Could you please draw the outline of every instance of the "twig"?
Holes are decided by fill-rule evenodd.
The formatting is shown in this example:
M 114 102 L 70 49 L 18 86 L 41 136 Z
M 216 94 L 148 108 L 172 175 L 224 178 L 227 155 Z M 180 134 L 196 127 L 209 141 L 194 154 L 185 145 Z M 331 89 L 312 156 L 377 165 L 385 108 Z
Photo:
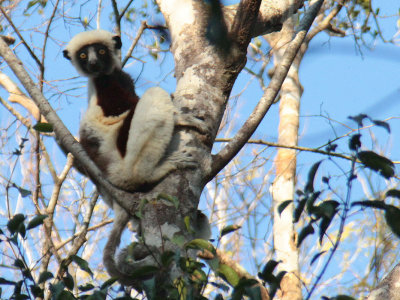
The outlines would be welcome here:
M 32 50 L 28 45 L 22 36 L 19 31 L 14 24 L 0 4 L 0 10 L 3 15 L 7 20 L 13 29 L 14 31 L 18 36 L 29 53 L 36 62 L 40 69 L 42 69 L 42 65 L 40 61 L 37 56 L 36 56 Z
M 82 229 L 75 239 L 72 247 L 68 253 L 67 258 L 64 259 L 62 264 L 61 264 L 57 273 L 57 278 L 62 278 L 63 275 L 69 265 L 72 261 L 72 256 L 76 255 L 82 246 L 86 241 L 86 236 L 94 208 L 97 202 L 99 196 L 98 192 L 94 192 L 90 201 L 88 211 L 84 219 Z
M 142 21 L 137 33 L 137 34 L 130 47 L 125 57 L 122 61 L 122 67 L 125 66 L 125 65 L 131 56 L 133 51 L 137 44 L 141 36 L 146 28 L 148 28 L 147 22 L 146 21 Z
M 325 263 L 321 271 L 317 277 L 312 287 L 306 296 L 305 300 L 309 300 L 317 286 L 322 277 L 325 273 L 334 255 L 340 244 L 341 240 L 344 230 L 345 223 L 349 209 L 352 186 L 352 183 L 355 178 L 355 169 L 356 157 L 355 155 L 351 163 L 351 171 L 348 177 L 347 184 L 347 192 L 345 201 L 344 206 L 343 213 L 340 220 L 339 230 L 337 235 L 336 240 L 332 248 L 328 258 Z
M 81 233 L 86 229 L 83 229 L 78 232 L 77 232 L 72 236 L 65 240 L 61 243 L 56 246 L 57 251 L 58 250 L 60 249 L 70 242 L 76 238 L 81 235 Z M 109 219 L 88 228 L 87 229 L 88 233 L 90 231 L 93 231 L 106 225 L 113 223 L 114 220 L 113 219 Z
M 130 0 L 125 7 L 121 12 L 119 15 L 119 19 L 121 19 L 118 21 L 122 21 L 121 20 L 125 14 L 131 4 L 132 4 L 133 0 Z
M 101 13 L 102 5 L 102 0 L 99 0 L 98 3 L 97 10 L 97 14 L 96 27 L 97 29 L 101 29 L 100 22 Z
M 255 131 L 269 109 L 278 93 L 292 63 L 306 36 L 307 32 L 311 26 L 321 7 L 324 0 L 319 0 L 310 6 L 310 8 L 301 21 L 298 31 L 294 38 L 289 44 L 282 59 L 281 65 L 277 67 L 267 89 L 254 110 L 248 119 L 229 144 L 224 147 L 220 152 L 213 157 L 211 171 L 206 175 L 207 181 L 211 180 L 217 173 L 225 167 L 242 148 Z
M 114 14 L 115 15 L 116 27 L 116 33 L 119 35 L 121 35 L 121 21 L 117 4 L 117 1 L 115 0 L 111 0 L 112 5 Z
M 319 148 L 312 148 L 297 146 L 292 146 L 276 143 L 264 141 L 260 139 L 256 140 L 255 139 L 251 139 L 249 140 L 248 140 L 247 144 L 257 144 L 264 145 L 272 147 L 281 148 L 291 149 L 300 151 L 304 151 L 316 153 L 331 156 L 337 157 L 349 160 L 350 160 L 354 159 L 350 156 L 334 152 L 330 152 L 318 149 Z M 225 138 L 218 138 L 214 141 L 219 142 L 229 142 L 233 139 Z
M 38 108 L 34 102 L 22 92 L 14 82 L 5 74 L 0 72 L 0 85 L 4 87 L 4 88 L 9 94 L 8 100 L 13 103 L 17 103 L 24 107 L 36 120 L 40 120 L 40 112 Z M 45 120 L 42 121 L 46 122 Z

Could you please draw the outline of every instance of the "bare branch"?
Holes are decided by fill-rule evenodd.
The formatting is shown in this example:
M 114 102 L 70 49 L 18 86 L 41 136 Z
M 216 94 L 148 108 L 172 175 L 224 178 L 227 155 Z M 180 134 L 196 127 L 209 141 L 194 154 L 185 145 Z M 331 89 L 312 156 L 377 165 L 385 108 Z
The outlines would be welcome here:
M 253 144 L 264 145 L 272 147 L 289 149 L 301 151 L 311 152 L 325 155 L 337 157 L 349 160 L 353 160 L 353 158 L 349 156 L 340 153 L 324 151 L 317 148 L 312 148 L 297 146 L 292 146 L 276 143 L 264 141 L 260 139 L 256 140 L 255 139 L 251 139 L 246 142 L 246 144 Z M 218 138 L 214 141 L 219 142 L 230 142 L 233 140 L 229 138 Z
M 137 34 L 130 47 L 125 57 L 122 61 L 122 66 L 126 66 L 125 65 L 131 56 L 133 51 L 137 44 L 141 36 L 146 28 L 148 28 L 147 22 L 142 20 L 140 28 L 138 30 Z
M 62 277 L 67 269 L 68 265 L 72 262 L 72 256 L 77 254 L 80 249 L 82 246 L 86 241 L 86 235 L 88 231 L 89 226 L 93 211 L 99 197 L 99 196 L 98 192 L 93 193 L 93 194 L 89 204 L 88 212 L 85 216 L 82 228 L 78 235 L 76 236 L 72 247 L 68 253 L 67 258 L 63 260 L 62 266 L 61 264 L 57 273 L 57 278 L 62 278 Z
M 28 112 L 37 120 L 41 119 L 40 118 L 40 112 L 38 108 L 34 102 L 24 94 L 12 80 L 5 74 L 0 72 L 0 85 L 4 87 L 7 91 L 10 94 L 8 99 L 10 102 L 19 104 L 29 111 Z M 29 124 L 27 127 L 31 126 Z
M 255 131 L 269 109 L 278 93 L 292 63 L 306 36 L 307 32 L 311 26 L 321 7 L 324 0 L 319 0 L 310 6 L 308 11 L 304 16 L 300 24 L 299 29 L 293 40 L 289 44 L 282 59 L 282 64 L 278 66 L 272 78 L 268 87 L 264 92 L 264 94 L 254 110 L 248 119 L 230 143 L 222 149 L 219 153 L 214 156 L 211 170 L 209 174 L 207 174 L 207 180 L 211 180 L 217 173 L 225 167 L 242 148 Z
M 0 10 L 1 12 L 7 20 L 13 29 L 14 31 L 18 36 L 29 53 L 36 62 L 40 69 L 44 68 L 43 67 L 40 60 L 39 59 L 34 53 L 22 36 L 21 34 L 15 25 L 5 11 L 0 4 Z

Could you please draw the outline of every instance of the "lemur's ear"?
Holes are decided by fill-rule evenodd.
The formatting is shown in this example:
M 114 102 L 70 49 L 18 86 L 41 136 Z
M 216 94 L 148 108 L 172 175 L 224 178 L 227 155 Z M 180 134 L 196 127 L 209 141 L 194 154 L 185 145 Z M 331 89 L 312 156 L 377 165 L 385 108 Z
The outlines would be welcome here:
M 122 45 L 122 44 L 120 36 L 113 36 L 112 39 L 114 40 L 115 44 L 115 48 L 117 49 L 121 49 Z
M 69 55 L 68 50 L 63 50 L 63 55 L 66 59 L 71 60 L 71 57 Z

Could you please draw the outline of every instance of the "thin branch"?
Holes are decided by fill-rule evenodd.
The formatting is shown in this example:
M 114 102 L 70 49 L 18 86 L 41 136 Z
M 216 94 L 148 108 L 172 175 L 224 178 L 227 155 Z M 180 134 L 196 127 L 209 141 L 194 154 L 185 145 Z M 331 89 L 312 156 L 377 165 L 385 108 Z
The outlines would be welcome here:
M 117 1 L 115 0 L 111 0 L 112 5 L 114 14 L 115 15 L 116 27 L 116 33 L 119 35 L 121 35 L 121 20 L 118 7 L 117 5 Z
M 211 170 L 206 176 L 207 181 L 211 180 L 215 175 L 227 165 L 242 148 L 253 134 L 273 103 L 287 74 L 289 69 L 299 50 L 305 38 L 307 33 L 319 11 L 323 3 L 323 0 L 316 0 L 310 7 L 308 11 L 304 16 L 300 24 L 299 29 L 293 40 L 289 44 L 282 59 L 282 63 L 276 69 L 268 87 L 265 91 L 264 94 L 254 110 L 248 119 L 229 144 L 227 145 L 217 154 L 213 158 Z
M 125 7 L 121 12 L 119 15 L 119 21 L 121 21 L 121 20 L 125 14 L 131 4 L 132 4 L 133 0 L 130 0 Z
M 18 36 L 29 53 L 36 62 L 40 69 L 44 68 L 43 67 L 39 59 L 34 53 L 27 43 L 24 39 L 19 31 L 10 18 L 0 4 L 0 10 L 3 15 L 7 20 L 9 24 L 10 24 L 14 31 Z
M 83 229 L 68 238 L 61 243 L 56 246 L 56 250 L 58 250 L 60 249 L 73 240 L 82 234 L 83 231 L 86 230 L 86 229 L 83 228 Z M 109 219 L 88 228 L 87 229 L 87 232 L 97 230 L 97 229 L 112 223 L 115 221 L 113 219 Z
M 311 30 L 308 34 L 306 38 L 307 43 L 308 43 L 319 33 L 327 29 L 331 26 L 331 21 L 335 18 L 342 8 L 344 3 L 340 3 L 334 7 L 328 15 Z
M 354 159 L 350 156 L 334 152 L 330 152 L 318 149 L 319 148 L 312 148 L 297 146 L 290 146 L 282 144 L 264 141 L 260 139 L 257 140 L 253 139 L 249 139 L 246 144 L 255 144 L 264 145 L 272 147 L 289 149 L 301 151 L 311 152 L 325 155 L 337 157 L 345 159 L 350 161 Z M 230 142 L 233 140 L 229 138 L 218 138 L 214 141 L 219 142 Z
M 15 103 L 19 104 L 25 108 L 36 120 L 40 120 L 40 112 L 38 108 L 34 102 L 22 92 L 14 82 L 5 74 L 0 72 L 0 84 L 9 94 L 8 100 L 13 103 Z M 27 126 L 28 127 L 31 125 Z
M 68 253 L 67 258 L 63 260 L 63 263 L 61 264 L 57 273 L 57 278 L 62 278 L 62 277 L 68 266 L 72 261 L 72 256 L 76 255 L 82 246 L 86 241 L 86 235 L 88 231 L 89 226 L 93 211 L 99 197 L 99 196 L 98 192 L 94 192 L 90 201 L 88 211 L 84 219 L 82 229 L 78 235 L 75 239 L 72 247 Z
M 133 51 L 137 44 L 141 36 L 146 28 L 148 28 L 147 22 L 146 21 L 142 21 L 137 33 L 137 34 L 130 47 L 125 57 L 122 61 L 122 66 L 126 66 L 125 65 L 131 56 Z
M 97 29 L 101 29 L 100 22 L 101 13 L 102 5 L 102 0 L 99 0 L 97 10 L 97 14 L 96 27 Z
M 351 163 L 351 171 L 347 179 L 347 190 L 346 197 L 344 205 L 343 214 L 341 215 L 339 228 L 334 245 L 333 246 L 327 259 L 310 290 L 304 300 L 309 300 L 317 286 L 322 277 L 325 273 L 333 257 L 340 244 L 344 230 L 345 224 L 350 207 L 350 202 L 352 187 L 352 183 L 356 176 L 355 171 L 356 156 L 355 155 Z

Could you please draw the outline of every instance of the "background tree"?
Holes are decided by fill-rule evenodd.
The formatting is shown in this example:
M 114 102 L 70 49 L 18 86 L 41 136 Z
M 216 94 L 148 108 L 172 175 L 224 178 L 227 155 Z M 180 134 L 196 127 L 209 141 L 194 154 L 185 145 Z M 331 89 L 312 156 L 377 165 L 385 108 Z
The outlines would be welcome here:
M 209 266 L 215 275 L 225 279 L 234 289 L 232 293 L 238 297 L 244 293 L 257 299 L 257 291 L 267 300 L 266 289 L 254 287 L 257 271 L 261 283 L 269 282 L 270 295 L 274 292 L 283 273 L 275 277 L 272 273 L 275 265 L 272 261 L 272 248 L 276 249 L 279 272 L 288 270 L 279 297 L 292 297 L 291 290 L 300 298 L 300 286 L 304 287 L 303 295 L 326 293 L 326 271 L 340 243 L 356 228 L 355 223 L 361 220 L 365 228 L 377 228 L 375 237 L 367 236 L 362 242 L 375 246 L 370 271 L 353 286 L 346 285 L 357 296 L 368 291 L 384 273 L 391 269 L 389 261 L 397 257 L 391 253 L 395 241 L 379 212 L 359 207 L 374 207 L 384 212 L 391 229 L 396 232 L 389 216 L 393 206 L 362 202 L 355 205 L 351 221 L 347 219 L 352 190 L 358 190 L 351 185 L 356 174 L 368 196 L 357 196 L 355 200 L 384 198 L 385 191 L 396 186 L 396 181 L 382 181 L 363 173 L 355 164 L 355 158 L 362 150 L 353 136 L 350 151 L 344 149 L 348 135 L 356 131 L 364 137 L 366 116 L 358 115 L 347 133 L 335 136 L 327 151 L 319 150 L 327 139 L 314 148 L 297 148 L 296 110 L 288 99 L 296 91 L 295 103 L 299 103 L 301 88 L 296 71 L 312 37 L 323 29 L 335 35 L 352 34 L 359 49 L 379 39 L 394 43 L 395 39 L 385 39 L 379 25 L 379 11 L 368 1 L 328 2 L 319 10 L 322 1 L 308 1 L 300 11 L 303 1 L 284 2 L 246 1 L 220 9 L 219 2 L 159 1 L 155 7 L 152 3 L 142 2 L 143 6 L 113 2 L 111 12 L 105 2 L 64 3 L 2 1 L 2 30 L 16 40 L 12 48 L 25 64 L 22 69 L 3 43 L 0 52 L 22 84 L 18 87 L 16 79 L 4 63 L 1 84 L 8 92 L 8 101 L 0 99 L 8 111 L 2 125 L 3 156 L 8 158 L 2 173 L 5 201 L 3 214 L 7 228 L 2 231 L 4 265 L 16 269 L 5 272 L 1 283 L 9 287 L 7 294 L 62 298 L 72 294 L 83 297 L 88 293 L 101 298 L 108 292 L 113 298 L 118 292 L 111 281 L 98 285 L 106 279 L 98 253 L 104 248 L 104 236 L 109 236 L 110 210 L 98 198 L 91 184 L 72 169 L 72 156 L 65 160 L 54 146 L 54 139 L 47 137 L 53 129 L 60 143 L 86 167 L 92 181 L 116 195 L 130 213 L 140 217 L 144 231 L 141 235 L 152 256 L 159 252 L 153 247 L 162 249 L 156 268 L 142 268 L 139 260 L 134 285 L 139 293 L 143 288 L 148 296 L 168 290 L 171 297 L 205 294 L 196 286 L 206 284 L 206 272 L 183 253 L 192 247 L 214 251 L 207 242 L 190 242 L 190 224 L 194 222 L 199 199 L 205 184 L 211 180 L 204 193 L 209 206 L 208 213 L 221 233 L 216 253 L 202 253 L 218 257 L 219 264 L 208 257 Z M 163 84 L 174 94 L 175 104 L 207 122 L 209 134 L 204 137 L 184 128 L 179 129 L 180 146 L 195 145 L 200 168 L 171 174 L 150 193 L 134 195 L 115 190 L 106 181 L 48 106 L 42 94 L 63 113 L 58 113 L 72 132 L 76 132 L 79 116 L 68 112 L 77 105 L 65 105 L 65 99 L 85 98 L 84 80 L 76 77 L 66 82 L 64 74 L 58 74 L 59 53 L 72 34 L 86 28 L 100 27 L 107 29 L 114 28 L 122 36 L 126 45 L 123 61 L 136 77 L 154 79 L 153 74 L 139 76 L 138 65 L 147 60 L 142 69 L 152 69 L 151 64 L 174 74 L 176 79 L 167 78 Z M 278 195 L 279 187 L 293 195 L 295 188 L 295 150 L 321 153 L 334 166 L 323 170 L 325 189 L 318 188 L 316 173 L 319 164 L 296 186 L 303 191 L 293 206 L 301 217 L 296 228 L 305 237 L 317 223 L 333 222 L 323 236 L 309 237 L 302 243 L 295 243 L 293 227 L 289 207 L 280 206 L 286 196 Z M 236 95 L 231 96 L 230 108 L 225 110 L 233 85 L 244 66 L 249 75 L 260 80 L 263 94 L 253 112 L 238 131 L 232 118 Z M 282 129 L 277 144 L 249 140 L 275 99 L 281 86 L 281 128 L 286 128 L 288 119 L 293 129 L 287 139 Z M 272 186 L 274 198 L 274 247 L 268 246 L 269 239 L 264 229 L 272 212 L 266 190 L 271 180 L 269 159 L 273 152 L 262 149 L 263 145 L 293 148 L 279 152 L 276 162 L 277 175 Z M 247 49 L 251 38 L 265 33 L 279 30 L 283 23 L 285 28 L 278 34 L 266 36 L 274 55 L 273 77 L 265 89 L 265 71 L 269 61 L 266 43 L 259 39 Z M 287 264 L 277 242 L 278 235 L 289 237 L 292 241 L 293 255 L 306 258 L 299 266 Z M 160 286 L 148 278 L 170 269 L 173 264 L 180 267 L 179 280 L 161 280 Z M 208 298 L 225 290 L 225 283 L 209 277 L 213 284 L 207 287 Z M 217 145 L 210 154 L 219 127 L 220 136 L 230 137 L 221 148 Z M 165 40 L 165 32 L 170 34 L 171 50 L 175 65 L 172 70 Z M 248 142 L 257 143 L 250 158 L 246 150 L 235 156 Z M 353 257 L 337 273 L 336 282 L 350 268 Z M 370 124 L 388 130 L 388 123 L 372 119 Z M 245 253 L 252 248 L 257 255 L 251 261 L 239 253 Z M 375 156 L 375 170 L 382 172 L 382 166 L 393 169 L 387 161 L 377 165 Z M 301 244 L 305 253 L 320 253 L 310 262 L 310 258 L 296 247 Z M 373 169 L 370 156 L 364 153 L 364 165 Z M 279 212 L 287 216 L 285 226 L 279 225 Z M 287 191 L 278 180 L 287 176 L 289 183 Z M 182 256 L 172 256 L 167 250 L 181 249 Z M 375 216 L 379 222 L 368 223 L 364 215 Z M 306 31 L 317 14 L 317 21 L 307 37 Z M 317 159 L 313 156 L 304 160 L 308 168 Z M 25 118 L 16 104 L 22 105 L 29 112 Z M 336 156 L 351 161 L 351 168 L 339 161 Z M 110 241 L 117 245 L 119 236 L 112 232 Z M 307 202 L 307 211 L 299 210 L 299 204 Z M 243 226 L 240 231 L 228 226 L 232 223 Z M 25 69 L 39 84 L 29 81 Z M 347 155 L 334 152 L 335 144 Z M 41 122 L 33 129 L 32 117 Z M 288 107 L 293 116 L 284 117 Z M 112 25 L 108 25 L 107 16 L 112 16 Z M 367 190 L 374 187 L 379 186 L 373 194 Z M 229 250 L 235 250 L 236 256 L 229 256 Z M 149 62 L 148 53 L 157 60 Z M 371 130 L 371 139 L 376 146 L 375 137 Z M 290 76 L 282 87 L 287 71 Z M 158 236 L 152 245 L 150 241 L 152 236 Z M 247 199 L 250 193 L 255 201 Z M 128 220 L 118 220 L 123 225 Z M 174 236 L 168 232 L 180 232 Z M 239 267 L 241 262 L 247 271 Z

